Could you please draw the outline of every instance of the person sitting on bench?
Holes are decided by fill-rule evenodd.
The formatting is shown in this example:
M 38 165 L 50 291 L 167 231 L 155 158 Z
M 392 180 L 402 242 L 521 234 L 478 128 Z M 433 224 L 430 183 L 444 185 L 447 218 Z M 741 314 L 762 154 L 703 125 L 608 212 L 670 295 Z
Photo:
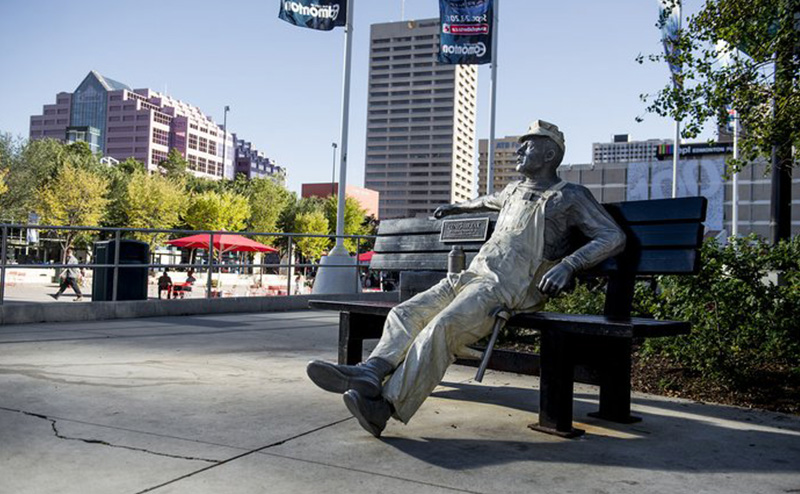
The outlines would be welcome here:
M 543 307 L 548 297 L 559 294 L 577 273 L 621 252 L 625 244 L 625 235 L 612 218 L 584 186 L 563 182 L 555 173 L 564 156 L 565 147 L 563 133 L 553 124 L 537 119 L 519 140 L 517 170 L 525 178 L 509 185 L 503 191 L 458 204 L 439 207 L 433 214 L 437 218 L 463 212 L 499 211 L 494 233 L 482 247 L 467 269 L 459 273 L 451 273 L 431 288 L 394 307 L 388 315 L 380 341 L 368 359 L 357 366 L 341 365 L 315 360 L 308 364 L 307 374 L 314 383 L 324 390 L 343 394 L 345 405 L 366 431 L 379 438 L 390 416 L 407 423 L 438 384 L 463 347 L 474 343 L 490 333 L 493 325 L 492 312 L 500 306 L 512 311 L 536 311 Z M 577 232 L 586 242 L 576 248 L 570 241 Z

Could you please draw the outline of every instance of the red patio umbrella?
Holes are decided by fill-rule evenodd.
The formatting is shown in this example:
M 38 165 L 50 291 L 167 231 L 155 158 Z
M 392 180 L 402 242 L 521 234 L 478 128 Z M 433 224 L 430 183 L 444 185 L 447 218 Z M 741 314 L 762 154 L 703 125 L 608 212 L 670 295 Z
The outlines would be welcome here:
M 361 262 L 370 262 L 374 254 L 374 251 L 369 251 L 358 255 L 358 261 Z
M 215 250 L 220 253 L 231 252 L 279 252 L 275 248 L 268 246 L 239 235 L 233 234 L 214 234 L 213 239 L 213 245 Z M 209 249 L 210 234 L 199 234 L 172 240 L 165 243 L 179 247 L 192 248 Z

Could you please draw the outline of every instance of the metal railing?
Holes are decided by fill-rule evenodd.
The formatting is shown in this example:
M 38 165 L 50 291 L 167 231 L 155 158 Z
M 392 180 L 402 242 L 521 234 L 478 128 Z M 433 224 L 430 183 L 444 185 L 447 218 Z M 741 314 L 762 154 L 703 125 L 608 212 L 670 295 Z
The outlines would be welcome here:
M 292 270 L 296 268 L 321 268 L 319 263 L 292 263 L 293 246 L 296 238 L 326 238 L 333 241 L 337 238 L 356 239 L 355 264 L 324 264 L 324 268 L 350 268 L 356 271 L 355 284 L 360 285 L 360 271 L 368 267 L 359 263 L 358 258 L 361 253 L 362 242 L 376 237 L 365 235 L 331 235 L 296 233 L 256 232 L 245 231 L 239 232 L 203 230 L 157 229 L 77 226 L 55 226 L 20 224 L 0 224 L 1 235 L 0 254 L 0 305 L 5 304 L 6 270 L 22 268 L 47 269 L 88 268 L 86 269 L 113 268 L 111 301 L 116 301 L 118 296 L 119 269 L 191 268 L 198 272 L 208 269 L 208 277 L 205 290 L 207 298 L 212 298 L 213 286 L 212 282 L 215 272 L 221 273 L 221 269 L 234 268 L 258 268 L 287 269 L 287 295 L 292 295 Z M 108 232 L 113 234 L 114 250 L 114 262 L 110 264 L 82 263 L 74 264 L 56 263 L 44 264 L 38 263 L 8 264 L 9 230 L 24 230 L 31 229 L 42 231 Z M 150 263 L 120 264 L 120 247 L 125 233 L 197 235 L 209 234 L 209 244 L 208 249 L 207 263 Z M 286 258 L 289 263 L 217 263 L 214 242 L 214 235 L 233 234 L 251 237 L 277 237 L 286 239 Z M 95 238 L 92 242 L 103 241 Z M 157 255 L 150 251 L 150 256 Z

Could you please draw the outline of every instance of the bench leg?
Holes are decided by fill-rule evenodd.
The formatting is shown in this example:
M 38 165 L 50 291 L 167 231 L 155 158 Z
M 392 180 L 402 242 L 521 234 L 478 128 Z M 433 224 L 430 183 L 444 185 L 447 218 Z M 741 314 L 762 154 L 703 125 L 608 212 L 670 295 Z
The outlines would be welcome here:
M 632 343 L 631 339 L 625 338 L 618 339 L 608 339 L 599 344 L 595 352 L 603 358 L 598 368 L 600 376 L 600 398 L 599 411 L 588 414 L 596 418 L 619 423 L 635 423 L 642 419 L 630 414 Z
M 556 330 L 543 330 L 541 334 L 541 362 L 539 423 L 528 426 L 534 430 L 567 438 L 573 438 L 582 435 L 584 430 L 572 428 L 574 363 L 569 343 L 569 335 Z
M 338 363 L 344 365 L 354 365 L 362 361 L 363 354 L 363 338 L 358 333 L 358 329 L 353 323 L 355 318 L 348 312 L 340 312 L 338 352 Z
M 362 314 L 347 312 L 341 312 L 339 326 L 338 357 L 338 363 L 345 365 L 354 365 L 360 363 L 363 359 L 363 340 L 368 339 L 377 339 L 381 337 L 386 316 L 382 316 L 367 314 Z

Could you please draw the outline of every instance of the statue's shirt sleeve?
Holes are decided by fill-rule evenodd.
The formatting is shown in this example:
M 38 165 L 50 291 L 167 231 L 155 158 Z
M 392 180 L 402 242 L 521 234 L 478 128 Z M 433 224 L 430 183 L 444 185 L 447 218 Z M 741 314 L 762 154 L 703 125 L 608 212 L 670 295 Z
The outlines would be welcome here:
M 577 184 L 568 184 L 557 197 L 552 199 L 546 212 L 545 257 L 552 260 L 561 259 L 579 271 L 587 269 L 621 252 L 625 244 L 625 235 L 610 215 L 595 199 L 589 190 Z

